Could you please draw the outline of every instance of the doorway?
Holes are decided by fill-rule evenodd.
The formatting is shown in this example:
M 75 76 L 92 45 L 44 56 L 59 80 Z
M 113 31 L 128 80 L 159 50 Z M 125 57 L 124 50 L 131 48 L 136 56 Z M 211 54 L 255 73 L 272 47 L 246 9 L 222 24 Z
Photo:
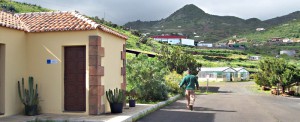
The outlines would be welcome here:
M 4 115 L 5 111 L 5 86 L 4 88 L 5 84 L 5 46 L 4 44 L 0 44 L 0 116 L 3 115 Z
M 65 111 L 86 111 L 86 47 L 84 46 L 72 46 L 68 47 L 64 47 L 64 98 L 64 107 Z

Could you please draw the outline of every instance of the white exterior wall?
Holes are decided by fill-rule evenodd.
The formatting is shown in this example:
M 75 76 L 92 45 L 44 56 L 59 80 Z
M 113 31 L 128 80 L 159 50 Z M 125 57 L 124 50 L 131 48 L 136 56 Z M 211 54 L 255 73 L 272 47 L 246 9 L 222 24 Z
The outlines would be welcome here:
M 194 44 L 194 40 L 192 39 L 181 39 L 181 44 L 183 45 L 196 46 Z

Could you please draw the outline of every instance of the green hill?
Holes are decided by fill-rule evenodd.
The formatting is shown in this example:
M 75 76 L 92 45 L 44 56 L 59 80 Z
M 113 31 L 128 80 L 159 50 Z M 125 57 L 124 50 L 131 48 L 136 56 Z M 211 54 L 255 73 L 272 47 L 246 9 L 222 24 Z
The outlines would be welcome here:
M 187 36 L 196 40 L 203 40 L 209 42 L 215 42 L 234 35 L 238 35 L 246 33 L 255 32 L 255 28 L 267 28 L 271 27 L 285 23 L 294 19 L 300 19 L 300 12 L 295 12 L 285 16 L 279 17 L 264 21 L 262 21 L 256 18 L 253 18 L 245 20 L 237 17 L 231 16 L 221 16 L 213 15 L 206 13 L 202 10 L 196 6 L 192 4 L 183 7 L 164 19 L 156 21 L 140 21 L 130 22 L 124 25 L 125 27 L 138 30 L 144 33 L 150 33 L 150 35 L 171 34 L 176 34 L 181 33 Z M 195 37 L 196 35 L 201 37 Z
M 247 34 L 239 35 L 238 38 L 245 38 L 248 40 L 252 40 L 250 41 L 254 43 L 261 42 L 263 43 L 266 42 L 272 38 L 274 37 L 287 38 L 299 40 L 297 39 L 300 38 L 300 19 L 298 20 L 294 20 L 284 24 L 270 28 L 264 31 L 261 31 Z

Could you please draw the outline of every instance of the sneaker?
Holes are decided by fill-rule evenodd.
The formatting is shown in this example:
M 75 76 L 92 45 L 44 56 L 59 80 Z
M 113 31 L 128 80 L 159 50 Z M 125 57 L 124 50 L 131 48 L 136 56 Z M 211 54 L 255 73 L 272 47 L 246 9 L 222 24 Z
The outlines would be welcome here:
M 189 105 L 189 108 L 192 112 L 193 110 L 193 105 Z

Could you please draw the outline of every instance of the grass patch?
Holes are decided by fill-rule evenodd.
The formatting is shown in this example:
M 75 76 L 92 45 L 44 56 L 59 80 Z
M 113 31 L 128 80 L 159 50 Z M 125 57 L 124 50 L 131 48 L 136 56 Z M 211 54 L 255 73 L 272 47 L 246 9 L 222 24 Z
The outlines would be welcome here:
M 262 89 L 259 85 L 255 84 L 251 85 L 247 87 L 251 92 L 257 93 L 270 94 L 271 94 L 271 90 L 265 90 L 267 91 L 262 90 Z

